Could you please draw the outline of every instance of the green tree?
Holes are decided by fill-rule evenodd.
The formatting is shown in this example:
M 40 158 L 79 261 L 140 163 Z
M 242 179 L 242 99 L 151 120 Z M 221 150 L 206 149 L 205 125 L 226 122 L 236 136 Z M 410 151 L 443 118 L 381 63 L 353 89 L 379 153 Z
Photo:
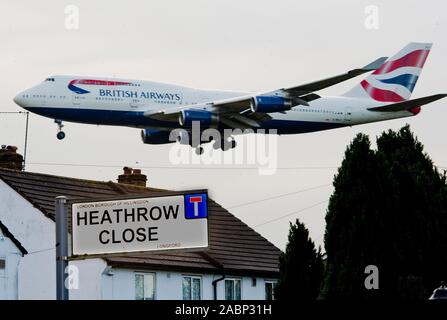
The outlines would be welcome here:
M 323 274 L 323 264 L 320 249 L 317 250 L 313 241 L 309 238 L 309 233 L 305 226 L 297 219 L 295 224 L 290 223 L 288 242 L 285 252 L 280 255 L 280 278 L 276 290 L 276 295 L 279 300 L 311 301 L 316 299 L 319 293 Z
M 323 294 L 328 298 L 371 299 L 426 299 L 434 288 L 447 276 L 447 187 L 445 174 L 440 174 L 426 153 L 424 153 L 422 144 L 414 137 L 408 125 L 397 132 L 391 131 L 383 133 L 377 140 L 377 151 L 372 150 L 367 136 L 359 134 L 347 148 L 343 162 L 334 179 L 335 190 L 330 199 L 326 217 L 325 247 L 327 255 L 327 264 Z M 364 283 L 366 276 L 365 267 L 369 265 L 376 265 L 379 271 L 379 290 L 366 290 Z

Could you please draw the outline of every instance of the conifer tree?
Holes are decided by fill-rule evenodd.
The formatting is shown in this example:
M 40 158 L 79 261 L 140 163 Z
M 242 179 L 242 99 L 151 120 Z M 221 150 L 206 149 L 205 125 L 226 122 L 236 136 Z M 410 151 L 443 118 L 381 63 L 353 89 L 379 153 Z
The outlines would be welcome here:
M 426 153 L 424 153 L 422 144 L 414 137 L 408 125 L 397 132 L 391 131 L 384 132 L 377 140 L 377 151 L 372 150 L 367 136 L 359 134 L 347 148 L 343 162 L 334 179 L 335 190 L 330 199 L 326 217 L 325 247 L 327 256 L 327 262 L 323 295 L 328 298 L 371 299 L 426 299 L 447 275 L 447 186 L 445 174 L 440 174 Z M 369 265 L 377 266 L 379 273 L 379 289 L 367 289 L 364 283 L 367 276 L 364 269 Z
M 288 242 L 285 252 L 280 255 L 280 279 L 276 291 L 276 295 L 279 300 L 310 301 L 315 300 L 319 295 L 323 272 L 323 264 L 320 250 L 317 250 L 313 241 L 309 238 L 309 233 L 305 226 L 297 219 L 295 224 L 290 223 Z

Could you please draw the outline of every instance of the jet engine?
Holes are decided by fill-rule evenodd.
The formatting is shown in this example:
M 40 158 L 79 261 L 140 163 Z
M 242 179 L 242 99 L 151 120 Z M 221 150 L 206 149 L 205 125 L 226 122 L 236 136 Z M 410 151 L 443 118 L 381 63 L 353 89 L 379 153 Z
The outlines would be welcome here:
M 198 121 L 202 127 L 211 127 L 218 124 L 219 120 L 218 116 L 208 111 L 204 110 L 192 109 L 187 110 L 182 110 L 179 117 L 179 123 L 181 126 L 188 127 L 192 126 L 192 121 Z
M 175 141 L 169 141 L 170 131 L 164 131 L 153 129 L 144 129 L 141 131 L 141 135 L 143 143 L 148 144 L 161 144 L 174 143 Z
M 280 112 L 290 110 L 292 106 L 291 100 L 278 96 L 255 96 L 251 101 L 250 107 L 252 112 L 269 113 Z

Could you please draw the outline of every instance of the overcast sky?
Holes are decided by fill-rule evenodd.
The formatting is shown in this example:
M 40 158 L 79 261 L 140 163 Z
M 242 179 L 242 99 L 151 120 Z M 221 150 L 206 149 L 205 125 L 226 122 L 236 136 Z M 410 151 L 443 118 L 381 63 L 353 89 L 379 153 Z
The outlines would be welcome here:
M 421 96 L 447 92 L 447 40 L 447 2 L 440 0 L 361 1 L 357 0 L 334 1 L 234 0 L 93 1 L 37 1 L 3 0 L 0 4 L 0 61 L 1 79 L 0 111 L 21 111 L 11 100 L 15 94 L 36 84 L 49 75 L 60 74 L 107 76 L 170 82 L 201 88 L 260 91 L 305 83 L 359 67 L 381 56 L 391 56 L 410 41 L 435 42 L 413 96 Z M 408 122 L 438 166 L 447 166 L 446 132 L 447 100 L 442 100 L 425 107 L 417 117 L 307 134 L 279 137 L 278 157 L 280 169 L 273 176 L 260 176 L 255 169 L 185 169 L 153 168 L 170 166 L 168 155 L 170 146 L 142 145 L 138 129 L 65 123 L 66 140 L 58 141 L 55 136 L 58 129 L 52 120 L 35 115 L 30 116 L 27 170 L 88 179 L 115 180 L 124 165 L 140 167 L 148 177 L 150 186 L 173 189 L 208 188 L 211 196 L 226 208 L 318 186 L 324 187 L 231 209 L 233 213 L 283 250 L 287 240 L 289 221 L 298 218 L 306 224 L 316 244 L 322 244 L 327 203 L 320 203 L 328 199 L 332 191 L 332 180 L 347 145 L 358 132 L 368 133 L 373 138 L 386 129 L 398 129 Z M 23 153 L 25 116 L 0 114 L 0 143 L 18 146 Z M 65 29 L 65 7 L 68 3 L 79 6 L 79 30 Z M 379 29 L 365 28 L 365 6 L 374 5 L 379 8 Z M 361 77 L 320 92 L 333 95 L 341 94 L 360 81 Z M 38 163 L 104 165 L 108 167 L 66 166 L 51 166 Z M 271 223 L 263 223 L 311 206 L 311 208 Z

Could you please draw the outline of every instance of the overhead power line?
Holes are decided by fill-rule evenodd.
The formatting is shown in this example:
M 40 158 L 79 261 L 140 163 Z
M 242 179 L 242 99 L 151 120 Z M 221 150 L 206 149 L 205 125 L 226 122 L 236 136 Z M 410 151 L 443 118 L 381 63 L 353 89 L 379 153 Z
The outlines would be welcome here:
M 328 183 L 330 184 L 318 185 L 320 186 L 311 187 L 287 193 L 281 194 L 267 198 L 252 201 L 239 204 L 228 207 L 227 209 L 230 209 L 237 208 L 245 206 L 262 202 L 276 199 L 305 192 L 320 189 L 326 187 L 332 186 L 332 184 Z
M 27 255 L 29 255 L 39 253 L 48 251 L 55 250 L 55 247 L 50 248 L 44 249 L 43 249 L 31 252 L 28 252 Z
M 307 210 L 318 206 L 329 201 L 330 200 L 324 200 L 307 207 L 306 207 L 296 211 L 288 213 L 288 214 L 280 216 L 276 218 L 272 219 L 260 224 L 254 226 L 254 227 L 258 227 L 266 225 L 277 221 L 288 217 L 302 212 Z
M 231 167 L 215 166 L 210 166 L 202 164 L 193 164 L 189 166 L 161 166 L 140 165 L 137 163 L 134 165 L 142 169 L 159 169 L 188 170 L 258 170 L 263 167 L 239 167 L 235 166 Z M 115 164 L 107 165 L 109 164 L 70 163 L 48 162 L 29 162 L 28 164 L 32 165 L 45 166 L 56 166 L 79 167 L 84 167 L 107 168 L 121 168 L 130 164 L 123 165 Z M 311 170 L 332 169 L 336 169 L 340 166 L 296 166 L 294 167 L 277 167 L 276 170 Z M 447 166 L 435 165 L 437 168 L 447 169 Z
M 4 111 L 0 112 L 0 114 L 28 114 L 28 112 L 26 111 Z
M 145 169 L 159 169 L 188 170 L 259 170 L 261 167 L 221 167 L 197 166 L 191 165 L 193 166 L 147 166 L 145 165 L 141 166 L 137 164 L 138 168 Z M 126 165 L 85 164 L 69 163 L 39 162 L 29 162 L 28 164 L 32 165 L 51 166 L 84 167 L 107 168 L 121 168 Z M 301 167 L 279 167 L 275 169 L 280 170 L 303 170 L 334 169 L 339 168 L 334 166 L 321 167 L 315 166 L 305 166 Z

